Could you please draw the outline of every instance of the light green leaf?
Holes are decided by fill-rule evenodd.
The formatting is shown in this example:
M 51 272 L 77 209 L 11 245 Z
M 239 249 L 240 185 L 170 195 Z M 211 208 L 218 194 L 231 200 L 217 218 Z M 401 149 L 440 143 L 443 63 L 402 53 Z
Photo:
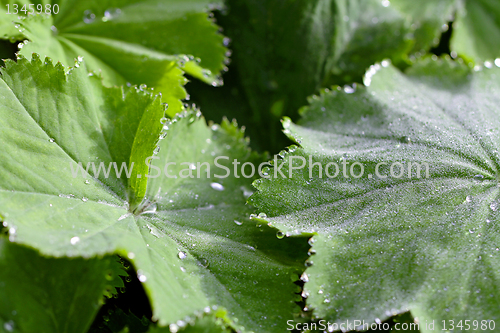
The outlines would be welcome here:
M 261 158 L 249 149 L 241 131 L 229 122 L 208 127 L 198 114 L 186 113 L 168 123 L 163 120 L 166 137 L 160 141 L 158 155 L 152 155 L 163 110 L 159 100 L 144 92 L 117 88 L 103 88 L 95 77 L 89 77 L 82 68 L 74 68 L 68 75 L 60 64 L 54 67 L 50 62 L 43 63 L 34 56 L 31 62 L 21 58 L 17 63 L 8 61 L 0 82 L 0 139 L 4 144 L 0 156 L 0 172 L 5 176 L 0 179 L 0 214 L 4 217 L 13 241 L 34 247 L 46 255 L 91 257 L 108 253 L 116 253 L 128 258 L 134 265 L 152 304 L 154 320 L 158 320 L 160 326 L 169 325 L 214 305 L 223 306 L 240 325 L 256 332 L 281 332 L 298 308 L 294 302 L 297 296 L 293 277 L 301 273 L 306 249 L 301 239 L 277 239 L 276 230 L 265 226 L 258 229 L 248 217 L 253 209 L 244 203 L 251 192 L 252 180 L 232 174 L 222 180 L 214 176 L 227 173 L 214 163 L 217 156 L 228 156 L 218 163 L 232 168 L 233 159 L 251 164 L 260 162 Z M 113 168 L 108 177 L 98 176 L 90 169 L 73 177 L 70 164 L 102 161 L 106 167 L 112 162 L 141 168 L 131 173 L 131 178 L 117 177 Z M 163 172 L 166 162 L 174 162 L 169 174 L 174 174 L 181 169 L 193 170 L 183 163 L 207 162 L 211 167 L 211 175 L 207 177 L 201 168 L 194 169 L 194 175 L 200 170 L 200 178 L 167 178 Z M 147 151 L 154 158 L 148 175 L 146 163 L 140 160 Z M 149 180 L 145 199 L 141 201 L 147 176 Z M 155 177 L 160 166 L 163 176 Z
M 338 323 L 355 320 L 374 322 L 408 310 L 423 323 L 435 320 L 438 330 L 444 320 L 462 318 L 499 321 L 500 317 L 500 295 L 498 289 L 500 258 L 498 230 L 499 214 L 500 127 L 498 120 L 499 114 L 500 70 L 496 68 L 471 74 L 468 68 L 453 63 L 428 61 L 413 68 L 408 77 L 391 67 L 383 68 L 378 65 L 370 70 L 364 80 L 368 86 L 350 94 L 338 89 L 313 97 L 304 111 L 300 126 L 284 121 L 285 132 L 301 144 L 300 148 L 288 154 L 280 165 L 285 176 L 291 171 L 293 177 L 272 176 L 257 183 L 258 192 L 249 200 L 270 217 L 266 220 L 286 233 L 316 232 L 312 248 L 317 253 L 309 259 L 311 264 L 303 277 L 308 307 L 313 309 L 316 316 Z M 336 178 L 334 163 L 329 166 L 329 176 L 325 175 L 324 166 L 335 162 L 340 170 Z M 317 165 L 309 172 L 310 160 L 323 166 L 322 178 Z M 402 168 L 404 173 L 400 178 L 390 176 L 391 164 L 396 177 Z M 301 156 L 306 160 L 306 168 L 299 169 Z M 433 331 L 421 324 L 421 332 Z M 415 162 L 421 166 L 419 179 Z M 375 172 L 379 162 L 378 174 L 388 178 L 379 178 Z M 412 167 L 411 178 L 407 174 L 411 162 Z M 290 160 L 297 169 L 289 170 Z M 428 178 L 424 162 L 428 164 Z
M 89 327 L 103 301 L 103 293 L 113 293 L 115 287 L 123 286 L 122 280 L 118 276 L 121 272 L 115 257 L 96 258 L 88 260 L 62 258 L 58 259 L 41 257 L 36 251 L 9 242 L 6 237 L 0 236 L 0 331 L 8 333 L 13 332 L 68 333 L 85 333 Z
M 481 62 L 487 60 L 493 60 L 500 57 L 500 46 L 498 42 L 500 39 L 500 7 L 497 1 L 493 0 L 466 0 L 464 7 L 459 10 L 457 15 L 457 19 L 454 25 L 454 31 L 450 47 L 460 55 L 477 62 Z
M 20 10 L 26 5 L 30 3 L 37 4 L 41 1 L 17 0 L 2 0 L 0 3 L 0 39 L 7 39 L 14 42 L 24 39 L 24 37 L 19 25 L 14 22 L 18 22 L 18 17 L 26 14 Z
M 226 49 L 223 44 L 223 36 L 217 32 L 217 27 L 208 17 L 209 1 L 181 1 L 177 0 L 163 1 L 158 0 L 144 1 L 137 0 L 119 1 L 108 0 L 102 1 L 69 1 L 57 2 L 59 13 L 50 15 L 32 15 L 18 21 L 26 38 L 32 41 L 21 49 L 20 53 L 29 59 L 34 52 L 61 62 L 67 66 L 72 66 L 77 57 L 81 56 L 85 59 L 88 70 L 100 73 L 105 85 L 145 84 L 163 95 L 163 100 L 169 104 L 168 114 L 173 116 L 182 109 L 181 99 L 187 97 L 183 86 L 185 80 L 179 66 L 190 75 L 212 84 L 219 84 L 218 75 L 224 67 Z

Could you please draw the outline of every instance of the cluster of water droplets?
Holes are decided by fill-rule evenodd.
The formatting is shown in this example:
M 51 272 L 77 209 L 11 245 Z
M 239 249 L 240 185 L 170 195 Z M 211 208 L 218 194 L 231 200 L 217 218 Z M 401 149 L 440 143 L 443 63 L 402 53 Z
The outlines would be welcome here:
M 480 64 L 474 66 L 474 71 L 480 71 L 484 69 L 484 68 L 489 69 L 493 68 L 493 66 L 500 67 L 500 58 L 496 58 L 495 60 L 491 61 L 485 61 L 482 65 Z
M 10 226 L 9 225 L 7 221 L 3 221 L 2 223 L 3 227 L 8 228 L 9 241 L 13 242 L 15 239 L 17 233 L 17 229 L 13 226 L 8 227 Z
M 102 22 L 106 22 L 111 21 L 117 18 L 121 15 L 121 9 L 117 8 L 110 8 L 105 10 L 100 19 Z M 93 11 L 89 9 L 90 10 L 85 10 L 83 14 L 83 22 L 86 24 L 90 24 L 95 22 L 97 17 L 97 16 Z
M 208 315 L 218 310 L 218 308 L 215 304 L 214 306 L 209 306 L 205 307 L 202 311 L 195 311 L 194 313 L 194 317 L 186 316 L 183 320 L 179 320 L 176 322 L 169 325 L 169 329 L 171 333 L 176 333 L 183 329 L 188 325 L 194 325 L 196 321 L 206 315 Z

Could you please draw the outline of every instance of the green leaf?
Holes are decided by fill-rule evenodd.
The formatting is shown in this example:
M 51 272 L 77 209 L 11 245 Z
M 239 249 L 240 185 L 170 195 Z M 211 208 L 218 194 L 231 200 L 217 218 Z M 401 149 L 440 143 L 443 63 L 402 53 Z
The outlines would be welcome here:
M 413 36 L 415 43 L 413 50 L 422 53 L 428 51 L 432 45 L 436 45 L 439 40 L 441 33 L 449 28 L 447 23 L 454 20 L 454 13 L 457 9 L 458 5 L 458 0 L 447 0 L 441 1 L 425 0 L 416 2 L 409 0 L 392 0 L 385 3 L 388 3 L 402 13 L 413 26 L 414 29 Z
M 228 15 L 219 20 L 225 31 L 232 40 L 233 64 L 237 70 L 255 119 L 271 136 L 269 140 L 273 143 L 277 141 L 273 126 L 266 124 L 276 122 L 284 115 L 294 118 L 298 109 L 307 103 L 306 97 L 316 92 L 323 86 L 360 81 L 366 69 L 375 62 L 388 58 L 396 62 L 404 61 L 413 44 L 410 33 L 417 29 L 417 25 L 412 26 L 411 16 L 392 6 L 385 7 L 381 0 L 357 1 L 334 0 L 268 1 L 257 4 L 253 1 L 229 0 L 228 5 Z M 430 44 L 435 36 L 433 30 L 433 34 L 420 42 L 421 46 Z
M 69 333 L 86 332 L 103 301 L 103 294 L 112 292 L 115 287 L 124 285 L 118 276 L 121 272 L 115 257 L 96 258 L 87 260 L 62 258 L 61 259 L 45 258 L 35 251 L 16 244 L 11 243 L 4 237 L 0 236 L 0 331 L 5 332 L 26 332 Z
M 17 25 L 18 17 L 26 14 L 22 10 L 28 7 L 22 7 L 31 3 L 40 5 L 41 1 L 17 0 L 0 0 L 0 39 L 7 39 L 14 42 L 21 40 L 25 38 L 19 25 Z
M 60 64 L 43 63 L 34 55 L 32 62 L 20 58 L 17 63 L 8 61 L 0 82 L 0 139 L 4 144 L 0 154 L 0 172 L 5 176 L 0 179 L 0 210 L 13 241 L 34 247 L 45 255 L 90 257 L 110 253 L 116 253 L 128 258 L 134 265 L 152 304 L 154 318 L 162 326 L 174 323 L 213 305 L 223 306 L 239 324 L 256 332 L 281 332 L 298 308 L 294 302 L 297 290 L 292 280 L 303 270 L 303 258 L 308 246 L 300 239 L 278 239 L 275 229 L 265 226 L 258 228 L 248 217 L 253 210 L 244 203 L 251 192 L 252 178 L 237 177 L 232 173 L 222 180 L 214 176 L 227 174 L 214 160 L 219 156 L 228 156 L 218 162 L 232 169 L 233 159 L 249 164 L 261 162 L 261 157 L 250 151 L 242 132 L 231 122 L 207 126 L 199 114 L 186 113 L 170 122 L 163 120 L 164 130 L 157 155 L 153 154 L 163 109 L 159 101 L 146 92 L 102 87 L 98 79 L 91 77 L 81 68 L 70 70 L 68 75 Z M 113 168 L 107 178 L 90 170 L 73 176 L 71 166 L 79 162 L 85 167 L 88 162 L 124 164 L 130 167 L 134 161 L 140 170 L 131 172 L 131 178 L 117 177 Z M 187 171 L 200 172 L 200 178 L 178 178 L 156 177 L 158 167 L 163 171 L 167 162 L 176 163 L 168 169 L 170 175 Z M 210 177 L 205 174 L 203 165 L 194 169 L 185 163 L 207 162 L 211 167 Z M 152 158 L 150 167 L 140 160 L 148 152 Z M 141 193 L 147 179 L 149 179 L 144 200 Z
M 441 320 L 473 319 L 498 321 L 500 317 L 500 294 L 497 286 L 500 265 L 499 236 L 496 226 L 499 220 L 499 205 L 500 135 L 498 119 L 499 114 L 500 70 L 496 68 L 471 74 L 468 68 L 452 62 L 436 62 L 428 60 L 426 64 L 418 64 L 407 77 L 392 67 L 375 66 L 367 74 L 365 82 L 368 86 L 350 94 L 338 89 L 310 98 L 311 105 L 304 110 L 300 126 L 284 121 L 285 131 L 302 146 L 288 154 L 280 164 L 285 177 L 270 171 L 271 178 L 256 182 L 258 191 L 249 201 L 271 217 L 266 220 L 286 233 L 315 232 L 312 248 L 316 254 L 309 259 L 311 265 L 303 276 L 308 307 L 314 309 L 316 316 L 337 323 L 355 320 L 364 320 L 370 323 L 410 310 L 413 316 L 419 318 L 421 332 L 432 332 L 424 323 L 434 320 L 437 328 L 442 326 Z M 329 165 L 329 177 L 324 174 L 327 163 L 336 163 L 340 172 L 336 177 L 334 164 Z M 323 166 L 322 178 L 317 164 L 309 171 L 309 160 Z M 403 168 L 404 173 L 400 178 L 390 176 L 391 164 L 396 177 Z M 306 167 L 299 169 L 300 157 L 306 159 Z M 374 170 L 380 162 L 379 174 L 388 178 L 379 178 Z M 415 162 L 421 166 L 419 179 Z M 412 165 L 411 177 L 406 173 Z M 424 162 L 428 164 L 428 178 Z
M 472 60 L 478 62 L 500 58 L 500 44 L 497 42 L 500 38 L 500 8 L 496 0 L 466 0 L 463 8 L 458 11 L 456 22 L 454 24 L 454 31 L 450 47 L 460 55 Z
M 164 1 L 157 0 L 145 1 L 136 0 L 120 1 L 107 0 L 103 1 L 65 1 L 58 4 L 59 13 L 51 15 L 33 15 L 17 21 L 22 25 L 23 33 L 30 42 L 21 49 L 20 53 L 29 59 L 33 52 L 60 62 L 70 67 L 79 55 L 85 59 L 88 70 L 101 73 L 105 85 L 145 84 L 163 95 L 163 100 L 169 104 L 169 115 L 173 116 L 182 109 L 181 99 L 187 97 L 183 86 L 185 80 L 179 66 L 189 74 L 211 84 L 219 84 L 218 75 L 224 67 L 226 49 L 223 44 L 223 36 L 216 32 L 218 27 L 208 19 L 208 9 L 209 1 L 180 1 L 176 0 Z

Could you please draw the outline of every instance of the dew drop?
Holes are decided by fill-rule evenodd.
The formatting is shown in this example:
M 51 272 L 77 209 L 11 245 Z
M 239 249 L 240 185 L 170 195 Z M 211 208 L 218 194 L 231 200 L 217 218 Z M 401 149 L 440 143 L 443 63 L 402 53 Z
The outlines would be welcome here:
M 85 12 L 84 10 L 84 15 L 83 19 L 84 23 L 89 24 L 93 22 L 94 22 L 96 16 L 95 15 L 91 10 L 86 10 Z
M 480 174 L 476 175 L 474 177 L 475 180 L 479 180 L 480 181 L 484 179 L 484 176 Z
M 196 120 L 197 119 L 196 115 L 192 114 L 189 118 L 188 120 L 188 124 L 193 124 Z
M 500 67 L 500 58 L 496 58 L 494 62 L 494 64 L 498 67 Z
M 389 7 L 390 5 L 390 1 L 388 0 L 382 0 L 381 4 L 382 4 L 383 7 Z
M 138 273 L 138 276 L 137 274 L 139 281 L 143 283 L 147 281 L 147 278 L 144 274 Z
M 51 138 L 49 140 L 50 143 L 54 143 L 55 141 L 55 139 Z
M 234 223 L 238 225 L 242 225 L 243 223 L 239 221 L 235 220 L 234 219 Z
M 355 87 L 354 83 L 352 87 L 347 85 L 344 88 L 344 92 L 348 94 L 351 94 L 355 92 L 356 90 L 356 85 Z
M 10 321 L 5 322 L 3 326 L 4 329 L 8 332 L 12 332 L 14 331 L 14 327 L 15 327 L 14 323 L 11 319 Z
M 147 223 L 146 226 L 149 230 L 152 235 L 158 238 L 160 238 L 164 236 L 164 235 L 158 228 L 151 224 Z
M 77 244 L 80 240 L 80 238 L 76 236 L 72 238 L 71 237 L 70 243 L 73 245 Z
M 407 144 L 411 143 L 411 138 L 406 136 L 402 136 L 400 139 L 401 144 L 402 143 L 406 143 Z
M 471 196 L 467 196 L 466 198 L 466 202 L 470 203 L 471 201 L 472 203 L 472 197 Z
M 213 188 L 213 189 L 218 191 L 222 191 L 224 190 L 224 186 L 219 183 L 214 182 L 209 185 Z
M 16 233 L 16 229 L 13 227 L 11 227 L 8 232 L 9 234 L 9 239 L 10 241 L 14 241 L 15 239 Z
M 119 16 L 121 12 L 122 11 L 118 8 L 109 8 L 111 9 L 107 9 L 104 13 L 104 17 L 102 19 L 103 22 L 105 22 L 113 19 Z
M 178 253 L 179 260 L 180 258 L 181 260 L 186 258 L 187 256 L 187 254 L 185 252 L 181 251 Z
M 280 239 L 284 238 L 285 234 L 283 232 L 279 231 L 276 233 L 276 237 L 279 239 Z
M 199 261 L 202 266 L 206 268 L 210 265 L 209 264 L 208 260 L 204 258 L 200 258 Z

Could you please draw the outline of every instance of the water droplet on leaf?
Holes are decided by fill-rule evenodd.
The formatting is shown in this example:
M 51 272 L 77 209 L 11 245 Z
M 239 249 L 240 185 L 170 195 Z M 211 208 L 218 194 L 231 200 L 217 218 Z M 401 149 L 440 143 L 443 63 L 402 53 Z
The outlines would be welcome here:
M 219 183 L 214 182 L 210 184 L 213 189 L 218 191 L 222 191 L 224 190 L 224 186 Z
M 95 15 L 91 10 L 87 10 L 83 12 L 85 13 L 84 14 L 83 19 L 84 23 L 89 24 L 93 22 L 94 22 L 96 16 Z
M 10 321 L 5 322 L 3 326 L 4 329 L 8 332 L 13 332 L 15 327 L 14 323 L 11 319 Z
M 202 266 L 206 268 L 210 265 L 209 264 L 208 260 L 204 258 L 200 258 L 199 261 Z

